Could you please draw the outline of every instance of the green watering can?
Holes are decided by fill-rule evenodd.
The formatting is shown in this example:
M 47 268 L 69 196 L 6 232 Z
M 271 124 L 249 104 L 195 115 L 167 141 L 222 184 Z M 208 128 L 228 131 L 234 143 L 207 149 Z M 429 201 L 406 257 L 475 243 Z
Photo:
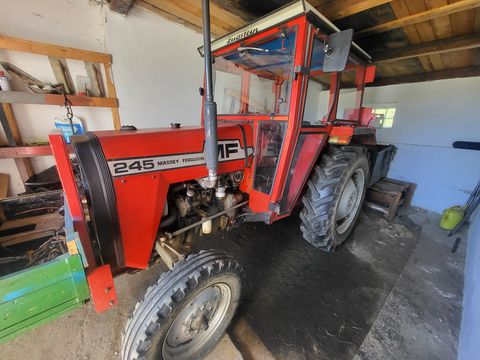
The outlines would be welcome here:
M 463 218 L 465 214 L 465 208 L 457 205 L 446 209 L 443 212 L 440 222 L 440 226 L 442 229 L 449 230 L 453 230 L 456 226 Z

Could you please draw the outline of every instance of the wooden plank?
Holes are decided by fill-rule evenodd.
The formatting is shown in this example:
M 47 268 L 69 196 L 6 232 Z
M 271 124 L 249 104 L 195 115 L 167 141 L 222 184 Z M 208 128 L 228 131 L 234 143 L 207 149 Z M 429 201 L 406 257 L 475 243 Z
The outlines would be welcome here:
M 475 32 L 475 18 L 476 16 L 474 11 L 470 11 L 466 12 L 456 13 L 449 16 L 450 21 L 452 29 L 452 34 L 456 36 L 460 35 L 464 35 L 470 33 Z M 474 51 L 470 50 L 466 50 L 458 53 L 451 53 L 443 54 L 442 57 L 449 68 L 465 67 L 474 65 L 479 63 L 474 62 L 478 59 L 478 54 Z M 455 1 L 457 0 L 450 0 Z
M 9 174 L 0 173 L 0 199 L 3 199 L 7 197 L 8 196 L 8 192 L 9 178 L 10 178 Z M 2 210 L 0 207 L 0 219 L 1 217 Z
M 415 24 L 414 27 L 416 28 L 420 38 L 422 42 L 428 42 L 433 41 L 437 39 L 434 32 L 431 21 L 426 21 Z M 410 14 L 412 15 L 424 12 L 430 9 L 423 0 L 415 0 L 411 1 L 405 1 L 405 2 Z M 428 56 L 429 61 L 433 70 L 442 70 L 445 68 L 443 62 L 439 54 L 433 54 Z M 437 7 L 442 6 L 448 4 L 445 0 L 434 0 L 438 2 L 432 7 Z
M 201 7 L 193 7 L 189 4 L 182 1 L 160 0 L 145 0 L 143 2 L 147 3 L 160 10 L 170 15 L 183 20 L 199 29 L 203 28 L 202 27 Z M 214 35 L 223 35 L 235 29 L 236 28 L 230 26 L 219 19 L 212 16 L 211 19 L 211 30 Z M 139 3 L 142 7 L 142 2 Z M 200 2 L 198 2 L 199 6 Z
M 15 104 L 15 103 L 28 104 L 55 105 L 64 105 L 64 99 L 63 95 L 55 94 L 43 94 L 9 91 L 0 91 L 0 103 L 4 103 Z M 68 98 L 72 103 L 73 106 L 109 107 L 111 108 L 118 107 L 118 100 L 115 98 L 109 98 L 89 97 L 81 95 L 69 95 Z
M 0 173 L 0 200 L 4 199 L 8 197 L 8 190 L 10 177 L 9 174 Z M 0 208 L 0 226 L 3 224 L 6 219 L 6 218 L 3 207 L 1 205 Z
M 110 0 L 110 10 L 119 14 L 126 16 L 128 12 L 132 6 L 134 2 L 134 0 Z
M 248 23 L 241 17 L 228 8 L 226 9 L 216 4 L 216 1 L 210 3 L 210 9 L 211 21 L 217 23 L 221 26 L 225 28 L 225 27 L 230 31 L 232 31 L 242 27 Z M 203 15 L 202 14 L 202 10 L 200 5 L 200 1 L 196 0 L 184 0 L 185 3 L 195 8 L 199 16 Z
M 22 140 L 19 132 L 17 123 L 14 115 L 13 110 L 10 104 L 2 104 L 2 108 L 0 110 L 0 121 L 4 131 L 7 138 L 8 145 L 11 146 L 22 145 Z M 15 163 L 21 179 L 25 183 L 34 173 L 32 164 L 30 160 L 26 158 L 24 159 L 15 159 Z
M 0 123 L 4 131 L 7 141 L 8 146 L 16 146 L 18 142 L 17 143 L 17 139 L 20 139 L 16 122 L 14 121 L 12 123 L 12 117 L 14 119 L 10 104 L 2 104 L 2 109 L 0 109 Z M 8 117 L 5 109 L 9 109 L 10 114 Z M 10 126 L 11 121 L 13 126 Z
M 434 39 L 439 40 L 452 37 L 453 35 L 450 21 L 450 17 L 448 16 L 441 16 L 430 21 L 429 22 L 431 26 L 432 30 L 434 34 Z M 447 64 L 444 60 L 444 58 L 441 53 L 428 55 L 432 61 L 435 70 L 442 70 L 448 68 Z M 445 5 L 450 2 L 447 0 L 425 0 L 426 5 L 428 9 L 436 8 Z M 440 66 L 437 65 L 440 64 Z
M 0 228 L 1 231 L 5 230 L 19 228 L 28 225 L 36 225 L 33 230 L 23 232 L 20 234 L 13 234 L 0 237 L 0 244 L 5 245 L 12 245 L 32 240 L 39 237 L 53 232 L 62 228 L 64 224 L 64 220 L 63 216 L 57 213 L 51 213 L 32 217 L 11 220 L 4 222 Z
M 412 46 L 389 50 L 376 53 L 371 53 L 374 59 L 375 63 L 382 63 L 396 61 L 409 58 L 434 54 L 437 54 L 480 47 L 480 33 L 475 33 L 473 34 L 466 35 L 423 43 L 412 45 Z
M 398 18 L 409 16 L 410 12 L 404 0 L 394 0 L 390 4 L 394 13 L 394 15 Z M 414 25 L 404 26 L 403 30 L 409 40 L 410 44 L 417 44 L 422 42 L 422 41 L 416 27 Z M 425 71 L 431 71 L 433 68 L 430 59 L 426 56 L 422 56 L 418 58 L 421 65 Z
M 49 145 L 41 145 L 39 146 L 24 146 L 4 147 L 0 147 L 0 159 L 4 159 L 13 158 L 17 159 L 22 158 L 26 158 L 36 156 L 43 156 L 52 155 L 52 153 Z
M 213 5 L 214 4 L 220 8 L 221 8 L 235 16 L 241 19 L 246 23 L 249 23 L 253 21 L 257 18 L 254 14 L 246 10 L 244 0 L 214 0 L 210 3 Z
M 370 87 L 373 86 L 382 86 L 398 84 L 405 83 L 410 83 L 430 81 L 452 78 L 456 78 L 473 77 L 480 76 L 480 67 L 476 66 L 471 67 L 450 69 L 422 73 L 399 76 L 395 76 L 386 78 L 379 78 L 374 82 L 366 85 Z
M 357 32 L 355 37 L 363 37 L 388 31 L 402 27 L 419 23 L 425 21 L 431 20 L 440 17 L 475 8 L 480 6 L 480 0 L 460 0 L 460 1 L 422 12 L 397 19 L 389 22 L 377 25 Z
M 142 0 L 136 0 L 135 4 L 155 14 L 163 17 L 171 21 L 173 21 L 181 24 L 188 28 L 189 28 L 197 32 L 201 32 L 201 26 L 195 25 L 189 22 L 178 16 L 169 13 L 160 9 L 146 1 Z
M 99 64 L 90 62 L 85 62 L 85 67 L 87 75 L 90 81 L 90 89 L 88 89 L 87 95 L 93 97 L 104 97 L 105 93 L 104 92 L 103 81 L 100 66 Z
M 105 72 L 106 80 L 108 95 L 109 96 L 113 98 L 116 98 L 116 89 L 113 80 L 113 76 L 112 71 L 111 64 L 105 64 Z M 114 107 L 111 109 L 112 113 L 114 129 L 118 130 L 121 126 L 121 123 L 119 111 L 118 107 Z
M 4 159 L 13 158 L 18 159 L 39 156 L 51 156 L 52 152 L 50 146 L 51 145 L 38 145 L 36 146 L 27 146 L 5 147 L 0 147 L 0 159 Z M 71 145 L 66 146 L 72 155 L 74 151 Z
M 453 36 L 450 21 L 450 16 L 446 15 L 448 16 L 443 16 L 430 20 L 436 39 L 442 39 Z M 425 3 L 428 9 L 436 8 L 445 5 L 450 2 L 447 0 L 425 0 Z
M 314 6 L 324 15 L 331 20 L 336 20 L 350 16 L 370 9 L 374 7 L 382 5 L 390 2 L 393 0 L 348 0 L 340 1 L 323 0 L 319 1 L 309 1 Z
M 252 328 L 244 318 L 240 318 L 234 322 L 232 326 L 232 340 L 238 348 L 242 354 L 244 359 L 253 360 L 275 360 L 275 359 L 256 332 Z
M 66 47 L 44 43 L 6 36 L 4 35 L 0 35 L 0 48 L 31 53 L 36 54 L 64 58 L 101 63 L 111 63 L 111 55 L 97 52 Z
M 30 177 L 34 175 L 34 173 L 32 165 L 30 159 L 26 158 L 20 159 L 16 158 L 14 160 L 18 170 L 21 179 L 25 184 Z
M 60 58 L 51 56 L 49 56 L 49 61 L 55 76 L 56 82 L 64 85 L 65 93 L 71 95 L 76 93 L 75 88 L 68 66 L 65 59 Z

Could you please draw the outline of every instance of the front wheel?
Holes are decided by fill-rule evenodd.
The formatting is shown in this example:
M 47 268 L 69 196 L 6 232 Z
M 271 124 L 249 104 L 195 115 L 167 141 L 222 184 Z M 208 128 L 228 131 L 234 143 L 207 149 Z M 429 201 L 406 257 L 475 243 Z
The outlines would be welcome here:
M 369 163 L 364 148 L 353 146 L 331 146 L 327 154 L 323 155 L 320 164 L 315 167 L 308 182 L 308 188 L 303 200 L 304 208 L 300 214 L 302 222 L 301 227 L 304 238 L 314 246 L 326 251 L 332 251 L 347 239 L 353 228 L 359 215 L 367 187 L 369 171 Z
M 172 270 L 162 274 L 158 282 L 147 290 L 143 300 L 139 302 L 127 324 L 123 341 L 122 360 L 141 359 L 184 360 L 203 359 L 220 340 L 234 315 L 240 300 L 244 277 L 242 268 L 236 260 L 227 254 L 210 250 L 191 255 L 184 261 L 177 263 Z

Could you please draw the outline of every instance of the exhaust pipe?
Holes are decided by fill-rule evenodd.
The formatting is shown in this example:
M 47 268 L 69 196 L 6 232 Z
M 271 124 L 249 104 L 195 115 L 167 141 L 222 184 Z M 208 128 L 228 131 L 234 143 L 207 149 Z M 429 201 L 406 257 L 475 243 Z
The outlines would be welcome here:
M 208 181 L 206 185 L 210 188 L 215 188 L 217 180 L 218 156 L 217 120 L 217 106 L 214 100 L 212 74 L 212 58 L 211 49 L 210 26 L 210 15 L 209 0 L 202 0 L 203 26 L 204 59 L 205 67 L 206 88 L 204 98 L 204 116 L 205 138 L 205 153 L 208 172 Z

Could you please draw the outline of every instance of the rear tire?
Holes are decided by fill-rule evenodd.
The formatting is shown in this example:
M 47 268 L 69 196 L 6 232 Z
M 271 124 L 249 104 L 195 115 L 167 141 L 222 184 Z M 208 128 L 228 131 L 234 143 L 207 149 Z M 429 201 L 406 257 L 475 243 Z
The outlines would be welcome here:
M 315 166 L 307 185 L 307 191 L 302 200 L 304 207 L 300 214 L 302 222 L 301 227 L 304 238 L 314 246 L 325 251 L 332 251 L 346 240 L 354 227 L 359 215 L 364 199 L 368 181 L 369 163 L 364 148 L 355 146 L 331 146 L 327 154 L 323 155 L 319 165 Z
M 141 359 L 184 360 L 203 359 L 220 340 L 234 315 L 240 300 L 242 287 L 244 280 L 243 269 L 235 259 L 225 253 L 208 250 L 189 256 L 186 261 L 177 262 L 173 269 L 163 274 L 157 282 L 147 290 L 143 300 L 138 302 L 126 326 L 122 348 L 122 360 Z

